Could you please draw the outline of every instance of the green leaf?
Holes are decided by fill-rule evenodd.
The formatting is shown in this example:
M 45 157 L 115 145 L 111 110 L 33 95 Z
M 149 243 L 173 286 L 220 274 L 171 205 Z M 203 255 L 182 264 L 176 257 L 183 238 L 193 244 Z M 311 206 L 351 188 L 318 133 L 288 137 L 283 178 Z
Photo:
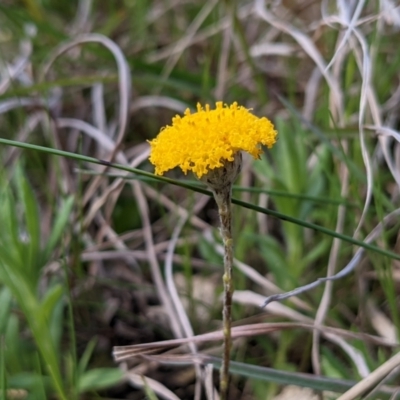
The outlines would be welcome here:
M 29 390 L 36 389 L 40 385 L 47 390 L 51 390 L 51 382 L 50 378 L 42 375 L 36 372 L 24 372 L 13 375 L 9 379 L 9 386 L 14 387 L 23 388 Z
M 282 247 L 274 237 L 270 236 L 250 235 L 250 240 L 256 243 L 257 247 L 259 247 L 261 255 L 265 261 L 269 269 L 272 273 L 278 285 L 283 288 L 287 288 L 291 285 L 296 285 L 297 283 L 293 276 L 290 273 L 287 267 L 287 263 L 284 251 Z
M 69 196 L 63 203 L 60 210 L 58 211 L 55 223 L 54 222 L 53 228 L 47 243 L 45 247 L 44 256 L 44 260 L 48 260 L 55 247 L 59 241 L 70 218 L 70 216 L 74 202 L 74 196 Z
M 35 317 L 40 320 L 43 324 L 47 325 L 51 319 L 52 314 L 64 291 L 63 285 L 57 284 L 52 287 L 48 289 L 46 293 L 44 298 L 41 303 L 38 310 L 39 314 Z
M 143 376 L 144 386 L 143 388 L 147 398 L 149 399 L 147 400 L 158 400 L 158 398 L 157 396 L 148 384 L 146 378 L 144 377 Z
M 7 378 L 6 374 L 5 357 L 5 344 L 3 339 L 0 343 L 0 394 L 0 398 L 5 399 L 6 399 Z
M 272 382 L 283 385 L 295 385 L 303 387 L 308 387 L 317 390 L 328 390 L 338 392 L 344 392 L 354 385 L 357 382 L 338 379 L 328 378 L 320 376 L 316 376 L 311 374 L 291 372 L 273 369 L 273 368 L 262 367 L 238 362 L 232 362 L 230 372 L 234 374 L 268 382 Z
M 38 207 L 35 197 L 20 165 L 16 168 L 15 180 L 18 193 L 18 200 L 22 202 L 24 210 L 24 216 L 26 227 L 26 231 L 27 239 L 24 253 L 25 269 L 28 269 L 30 277 L 34 286 L 35 286 L 38 278 L 39 269 L 41 266 L 38 260 L 38 256 L 40 253 L 40 223 Z
M 97 343 L 97 338 L 95 337 L 91 339 L 86 347 L 84 352 L 79 362 L 78 371 L 79 375 L 83 375 L 88 365 L 90 358 L 92 355 L 95 347 Z
M 0 231 L 0 241 L 1 257 L 12 260 L 12 265 L 16 268 L 21 269 L 23 264 L 22 255 L 24 250 L 21 242 L 20 241 L 20 235 L 15 206 L 15 200 L 10 192 L 7 188 L 2 194 L 1 199 L 1 208 L 0 210 L 2 218 L 2 228 Z M 5 184 L 4 180 L 1 184 Z
M 332 378 L 322 376 L 318 376 L 306 373 L 292 372 L 277 370 L 272 368 L 262 367 L 239 362 L 231 361 L 230 366 L 230 372 L 237 375 L 267 382 L 271 382 L 282 385 L 294 385 L 302 387 L 307 387 L 315 390 L 326 391 L 330 391 L 338 393 L 342 393 L 346 391 L 356 384 L 357 382 L 349 380 Z M 377 398 L 384 399 L 389 399 L 391 391 L 384 389 L 382 389 L 376 393 Z M 212 358 L 212 363 L 215 369 L 219 369 L 221 365 L 221 360 L 216 358 Z
M 60 348 L 60 344 L 64 334 L 65 330 L 64 322 L 65 312 L 64 314 L 65 308 L 65 301 L 57 301 L 52 311 L 51 318 L 49 321 L 49 328 L 50 334 L 54 344 L 56 350 L 59 354 Z M 63 293 L 65 288 L 63 285 Z
M 9 288 L 5 287 L 3 287 L 0 292 L 0 335 L 4 335 L 5 332 L 11 306 L 12 300 L 12 294 Z
M 5 353 L 7 366 L 7 371 L 18 371 L 23 369 L 24 361 L 21 356 L 21 339 L 20 330 L 19 319 L 15 314 L 11 314 L 7 323 L 5 335 L 5 342 L 7 345 L 5 349 Z
M 286 122 L 280 119 L 276 121 L 279 134 L 279 139 L 274 149 L 273 155 L 279 162 L 279 170 L 278 175 L 280 180 L 288 191 L 294 193 L 303 193 L 307 181 L 308 175 L 306 168 L 306 156 L 304 143 L 302 143 L 302 131 L 298 129 L 294 135 L 294 129 Z
M 78 389 L 79 393 L 103 389 L 114 385 L 119 383 L 124 377 L 123 371 L 117 368 L 98 368 L 89 370 L 79 377 L 78 385 Z

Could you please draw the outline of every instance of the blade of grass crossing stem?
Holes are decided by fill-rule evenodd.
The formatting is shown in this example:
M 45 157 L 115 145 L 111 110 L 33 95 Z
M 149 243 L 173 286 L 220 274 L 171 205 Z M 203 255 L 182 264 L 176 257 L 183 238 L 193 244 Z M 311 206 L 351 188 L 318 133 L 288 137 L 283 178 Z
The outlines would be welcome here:
M 99 165 L 107 165 L 118 170 L 130 172 L 137 175 L 149 177 L 157 181 L 168 183 L 211 196 L 211 192 L 205 189 L 187 184 L 187 183 L 156 175 L 142 170 L 122 165 L 108 163 L 102 160 L 78 154 L 40 146 L 0 138 L 0 144 L 4 144 L 27 149 L 39 151 L 59 156 L 63 156 L 68 158 L 87 162 Z M 400 260 L 400 255 L 380 248 L 376 246 L 369 244 L 346 235 L 339 234 L 334 231 L 312 223 L 288 216 L 270 209 L 262 208 L 246 202 L 241 201 L 237 199 L 232 199 L 232 203 L 252 210 L 258 212 L 275 217 L 279 219 L 303 226 L 304 227 L 318 231 L 333 237 L 335 237 L 350 243 L 389 257 L 393 259 Z

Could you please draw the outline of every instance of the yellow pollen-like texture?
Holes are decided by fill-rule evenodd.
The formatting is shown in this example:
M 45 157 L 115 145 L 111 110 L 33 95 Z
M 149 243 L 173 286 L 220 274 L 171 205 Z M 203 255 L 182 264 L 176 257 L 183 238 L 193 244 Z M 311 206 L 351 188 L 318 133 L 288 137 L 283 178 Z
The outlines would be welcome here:
M 151 147 L 150 161 L 155 167 L 155 174 L 160 175 L 169 170 L 179 166 L 185 174 L 191 169 L 199 179 L 211 169 L 222 167 L 222 160 L 233 161 L 235 153 L 242 151 L 248 152 L 255 158 L 259 158 L 262 151 L 261 145 L 271 148 L 276 141 L 277 133 L 272 123 L 265 117 L 259 118 L 249 112 L 246 108 L 239 106 L 236 102 L 229 106 L 217 101 L 215 109 L 211 110 L 208 104 L 204 108 L 198 103 L 197 112 L 192 114 L 188 108 L 183 117 L 175 116 L 172 121 L 172 125 L 163 128 L 157 137 L 149 142 Z

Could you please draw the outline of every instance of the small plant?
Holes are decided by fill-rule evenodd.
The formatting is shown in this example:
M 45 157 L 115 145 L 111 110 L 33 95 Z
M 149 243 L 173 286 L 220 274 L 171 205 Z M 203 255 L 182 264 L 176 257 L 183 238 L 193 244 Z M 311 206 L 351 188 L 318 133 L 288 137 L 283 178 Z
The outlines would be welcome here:
M 232 277 L 233 261 L 232 214 L 231 207 L 232 187 L 242 167 L 242 151 L 248 152 L 255 158 L 259 158 L 261 154 L 261 144 L 271 148 L 276 141 L 277 134 L 271 122 L 265 118 L 258 118 L 236 103 L 224 107 L 222 102 L 216 102 L 216 110 L 210 110 L 208 104 L 204 109 L 198 104 L 196 114 L 191 114 L 190 109 L 186 110 L 184 117 L 176 116 L 173 120 L 173 124 L 163 129 L 157 138 L 150 142 L 151 149 L 150 161 L 155 165 L 156 174 L 162 175 L 166 171 L 178 166 L 186 173 L 191 170 L 212 192 L 217 204 L 221 227 L 221 232 L 224 248 L 224 266 L 223 285 L 224 289 L 223 322 L 224 345 L 223 356 L 220 378 L 220 392 L 222 400 L 227 399 L 229 379 L 229 368 L 231 348 L 231 313 L 234 282 Z
M 96 341 L 89 344 L 80 361 L 76 362 L 75 350 L 72 346 L 65 354 L 62 349 L 63 325 L 72 324 L 72 315 L 64 317 L 65 311 L 68 301 L 66 279 L 62 268 L 55 274 L 46 272 L 46 268 L 53 259 L 54 252 L 56 252 L 71 220 L 74 199 L 71 195 L 61 201 L 50 234 L 45 238 L 42 233 L 39 207 L 34 194 L 27 180 L 22 167 L 18 165 L 9 184 L 4 177 L 1 178 L 0 203 L 1 226 L 0 235 L 0 300 L 0 334 L 5 338 L 1 350 L 3 357 L 2 380 L 3 398 L 7 398 L 6 393 L 11 397 L 12 390 L 23 390 L 33 398 L 48 398 L 56 393 L 58 399 L 67 400 L 77 399 L 81 393 L 107 387 L 121 380 L 122 372 L 117 369 L 88 369 L 88 363 Z M 25 320 L 32 335 L 34 346 L 21 334 L 25 329 Z M 19 318 L 12 308 L 19 308 L 24 318 Z M 64 262 L 60 258 L 59 265 Z

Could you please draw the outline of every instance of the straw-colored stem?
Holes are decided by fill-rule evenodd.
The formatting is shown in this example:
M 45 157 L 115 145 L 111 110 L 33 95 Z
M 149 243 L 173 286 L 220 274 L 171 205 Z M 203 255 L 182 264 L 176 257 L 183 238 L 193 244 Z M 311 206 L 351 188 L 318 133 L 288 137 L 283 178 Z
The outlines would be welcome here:
M 214 190 L 214 196 L 217 203 L 221 226 L 221 234 L 224 246 L 224 268 L 223 283 L 224 289 L 223 312 L 223 358 L 220 375 L 220 396 L 221 400 L 227 400 L 229 381 L 229 370 L 231 347 L 231 315 L 233 288 L 232 272 L 233 264 L 233 253 L 232 226 L 231 199 L 231 186 L 218 191 Z

